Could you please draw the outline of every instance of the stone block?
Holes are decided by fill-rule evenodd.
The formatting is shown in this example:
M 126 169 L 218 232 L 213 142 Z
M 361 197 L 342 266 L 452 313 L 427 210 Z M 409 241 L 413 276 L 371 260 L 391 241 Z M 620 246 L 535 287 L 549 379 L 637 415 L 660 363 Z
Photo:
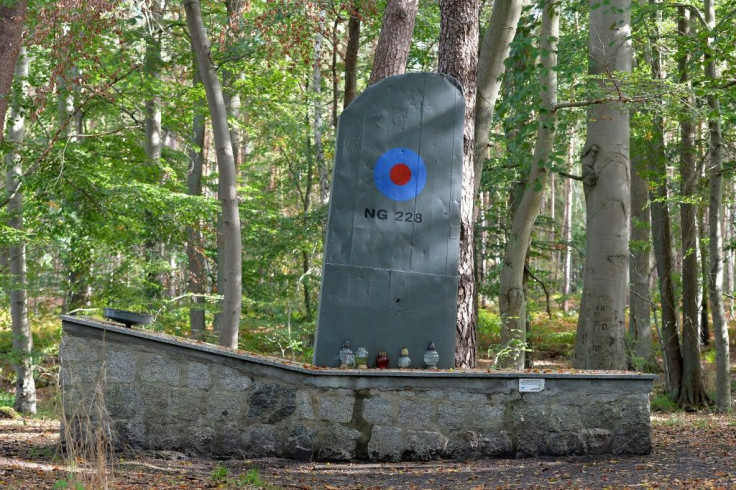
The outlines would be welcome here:
M 427 428 L 431 423 L 433 412 L 433 406 L 427 400 L 400 400 L 398 404 L 398 415 L 397 420 L 399 425 L 403 427 L 419 429 Z
M 437 424 L 443 429 L 447 431 L 457 431 L 465 426 L 465 419 L 470 412 L 470 409 L 464 405 L 448 403 L 440 403 L 437 407 Z
M 430 431 L 418 431 L 408 430 L 406 436 L 406 450 L 403 457 L 408 460 L 413 460 L 426 461 L 443 457 L 445 453 L 448 442 L 448 438 L 438 432 Z
M 171 392 L 169 388 L 163 388 L 158 385 L 153 385 L 145 383 L 139 385 L 140 397 L 140 412 L 141 416 L 148 424 L 159 425 L 167 422 L 170 416 L 171 398 Z
M 385 424 L 389 422 L 392 414 L 393 405 L 390 399 L 375 397 L 373 398 L 365 398 L 363 401 L 362 417 L 366 422 L 374 424 Z
M 168 357 L 160 356 L 154 356 L 146 365 L 140 374 L 150 383 L 162 383 L 171 386 L 179 386 L 181 377 L 180 370 L 180 363 L 175 360 Z
M 464 431 L 460 432 L 456 432 L 450 435 L 446 450 L 446 457 L 453 459 L 464 460 L 473 459 L 478 457 L 478 450 L 480 445 L 480 441 L 477 433 L 472 431 Z
M 326 460 L 347 461 L 355 458 L 357 441 L 361 434 L 359 431 L 339 424 L 330 424 L 321 432 L 321 443 L 317 453 L 318 460 Z
M 150 423 L 149 420 L 146 425 L 146 445 L 148 449 L 157 450 L 165 450 L 176 449 L 182 446 L 190 446 L 191 440 L 182 441 L 182 435 L 179 427 L 169 424 Z
M 214 428 L 207 426 L 190 426 L 186 439 L 187 441 L 187 449 L 195 454 L 208 455 L 212 455 L 212 445 L 215 434 Z
M 486 432 L 478 434 L 478 452 L 481 457 L 502 457 L 511 456 L 513 453 L 513 447 L 511 439 L 506 431 L 497 431 L 495 432 Z
M 120 383 L 136 383 L 137 358 L 132 352 L 120 350 L 109 350 L 107 354 L 105 362 L 106 370 L 106 377 L 108 381 Z
M 628 454 L 641 455 L 651 453 L 652 445 L 650 435 L 650 428 L 648 424 L 643 424 L 638 426 L 629 426 L 620 428 L 613 433 L 611 451 L 614 454 Z
M 298 418 L 312 421 L 317 420 L 314 409 L 312 405 L 312 399 L 311 395 L 309 391 L 300 391 L 296 393 L 296 413 Z
M 140 394 L 137 388 L 134 384 L 126 383 L 108 383 L 105 388 L 105 404 L 108 414 L 114 419 L 129 419 L 134 417 L 138 412 L 140 405 Z
M 214 434 L 211 446 L 212 450 L 212 457 L 216 459 L 231 458 L 243 458 L 245 452 L 242 443 L 242 438 L 243 434 L 239 426 L 232 423 L 222 423 L 214 426 Z
M 326 396 L 320 398 L 319 411 L 319 415 L 320 419 L 337 423 L 347 423 L 351 421 L 353 417 L 353 407 L 356 399 L 351 395 L 346 394 L 342 396 Z
M 171 407 L 172 419 L 175 421 L 182 421 L 195 422 L 208 415 L 206 411 L 205 395 L 204 391 L 185 388 L 173 388 L 171 391 Z
M 220 366 L 217 378 L 218 384 L 224 389 L 230 391 L 245 391 L 251 388 L 252 382 L 251 378 L 239 370 L 230 368 L 225 366 Z
M 244 456 L 248 458 L 258 458 L 269 457 L 277 455 L 279 435 L 279 430 L 272 426 L 251 426 L 246 429 L 241 439 L 241 444 L 244 452 Z
M 583 429 L 582 421 L 578 407 L 565 406 L 559 405 L 551 405 L 549 408 L 549 427 L 551 431 L 561 432 L 576 431 Z
M 211 388 L 212 382 L 211 370 L 209 365 L 197 362 L 189 362 L 187 372 L 187 387 L 206 390 Z
M 515 457 L 533 457 L 546 454 L 549 454 L 547 443 L 547 433 L 540 430 L 535 431 L 527 431 L 517 434 L 516 441 L 516 446 Z
M 562 456 L 567 455 L 577 455 L 584 454 L 586 450 L 586 444 L 579 432 L 560 432 L 558 433 L 550 433 L 547 442 L 549 454 Z
M 145 424 L 140 420 L 134 420 L 124 421 L 118 420 L 113 423 L 113 428 L 116 434 L 116 448 L 121 449 L 129 448 L 136 449 L 144 449 L 147 436 Z
M 286 441 L 283 453 L 286 456 L 297 460 L 308 461 L 312 459 L 315 448 L 314 447 L 317 436 L 317 431 L 309 426 L 297 425 L 291 431 Z
M 59 348 L 59 356 L 62 362 L 93 362 L 99 360 L 99 354 L 98 350 L 100 343 L 96 341 L 89 341 L 65 334 L 63 334 Z
M 225 391 L 210 391 L 206 396 L 207 400 L 206 402 L 208 419 L 218 421 L 218 423 L 232 419 L 238 419 L 240 415 L 242 403 L 239 394 Z
M 501 406 L 494 406 L 482 404 L 475 404 L 470 407 L 466 426 L 471 430 L 480 430 L 499 429 L 504 426 L 505 407 Z
M 259 422 L 267 424 L 274 424 L 292 415 L 296 409 L 296 394 L 295 390 L 273 383 L 265 383 L 255 382 L 249 396 L 249 407 L 248 418 L 250 422 Z
M 611 453 L 612 437 L 612 433 L 608 430 L 597 428 L 592 429 L 585 429 L 580 432 L 586 448 L 586 453 L 595 455 Z
M 60 371 L 60 381 L 63 388 L 70 387 L 75 387 L 93 391 L 97 386 L 102 384 L 104 380 L 103 375 L 98 366 L 94 364 L 80 363 L 70 363 L 64 365 Z
M 402 429 L 393 427 L 375 425 L 372 429 L 371 436 L 368 445 L 368 455 L 371 460 L 396 462 L 400 460 L 403 452 L 402 433 Z
M 621 418 L 621 411 L 620 407 L 614 404 L 605 404 L 596 402 L 581 409 L 582 415 L 582 423 L 585 428 L 601 428 L 609 430 L 613 430 L 619 425 Z

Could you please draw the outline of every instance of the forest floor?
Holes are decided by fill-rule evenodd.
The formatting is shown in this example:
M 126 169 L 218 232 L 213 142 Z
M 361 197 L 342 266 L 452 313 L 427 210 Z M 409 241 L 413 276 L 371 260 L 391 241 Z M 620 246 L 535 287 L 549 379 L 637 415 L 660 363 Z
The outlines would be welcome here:
M 59 441 L 59 421 L 37 418 L 15 419 L 0 419 L 0 488 L 20 489 L 61 488 L 147 488 L 164 489 L 243 488 L 374 488 L 378 489 L 401 488 L 417 489 L 500 488 L 736 488 L 736 415 L 722 415 L 676 412 L 652 415 L 652 454 L 643 456 L 587 456 L 484 460 L 463 462 L 449 461 L 406 463 L 327 463 L 299 462 L 281 459 L 237 460 L 218 461 L 204 458 L 194 458 L 172 452 L 149 453 L 115 459 L 110 473 L 85 469 L 83 464 L 73 464 L 62 456 Z

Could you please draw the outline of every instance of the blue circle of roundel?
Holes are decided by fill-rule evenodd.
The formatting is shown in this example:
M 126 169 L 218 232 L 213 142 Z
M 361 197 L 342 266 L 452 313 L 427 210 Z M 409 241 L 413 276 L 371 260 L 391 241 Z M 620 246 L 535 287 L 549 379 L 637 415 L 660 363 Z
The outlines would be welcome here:
M 415 152 L 406 148 L 398 147 L 386 151 L 377 161 L 374 170 L 374 178 L 375 184 L 382 194 L 388 198 L 395 201 L 407 201 L 414 198 L 421 193 L 426 184 L 427 176 L 426 166 L 421 157 Z M 404 185 L 399 185 L 392 180 L 391 175 L 391 171 L 398 165 L 404 165 L 410 169 L 411 175 L 408 181 Z

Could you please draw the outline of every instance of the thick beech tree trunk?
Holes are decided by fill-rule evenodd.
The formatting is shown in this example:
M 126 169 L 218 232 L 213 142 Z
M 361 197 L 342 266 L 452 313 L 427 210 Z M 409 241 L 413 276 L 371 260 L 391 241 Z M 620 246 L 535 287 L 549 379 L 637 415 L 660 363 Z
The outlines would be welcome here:
M 629 238 L 628 231 L 630 202 L 629 173 L 629 116 L 622 104 L 604 103 L 588 109 L 587 135 L 582 163 L 582 170 L 586 207 L 586 258 L 583 291 L 579 315 L 573 365 L 579 369 L 625 369 L 627 362 L 624 349 L 625 310 L 628 293 Z M 595 0 L 591 0 L 589 46 L 589 74 L 606 76 L 600 81 L 602 88 L 615 90 L 621 83 L 618 72 L 631 72 L 632 54 L 631 43 L 630 0 L 613 0 L 604 7 Z
M 480 0 L 440 0 L 441 21 L 438 60 L 438 71 L 453 77 L 462 85 L 466 108 L 464 131 L 460 245 L 458 308 L 456 328 L 456 340 L 455 367 L 474 367 L 476 363 L 477 348 L 476 321 L 477 315 L 474 274 L 473 225 L 473 205 L 475 189 L 475 172 L 473 160 L 474 146 L 474 132 L 479 20 Z
M 682 336 L 683 362 L 682 382 L 678 402 L 683 407 L 705 405 L 708 401 L 703 382 L 699 348 L 698 309 L 698 292 L 700 284 L 698 276 L 696 214 L 695 206 L 691 201 L 696 192 L 697 179 L 696 164 L 695 125 L 688 110 L 692 105 L 692 98 L 685 95 L 680 116 L 680 134 L 681 138 L 680 157 L 680 171 L 681 185 L 680 194 L 683 200 L 680 205 L 682 265 Z M 690 35 L 689 9 L 678 7 L 678 35 L 685 39 Z M 690 56 L 683 54 L 679 57 L 678 64 L 681 85 L 689 85 L 688 65 Z
M 499 308 L 502 320 L 501 339 L 501 348 L 505 350 L 507 355 L 499 357 L 499 365 L 523 370 L 525 362 L 526 326 L 526 303 L 524 283 L 524 266 L 531 240 L 532 229 L 541 207 L 549 174 L 548 170 L 554 146 L 554 136 L 556 117 L 553 107 L 556 103 L 557 91 L 557 43 L 559 36 L 559 3 L 555 0 L 540 0 L 542 12 L 542 26 L 540 43 L 541 75 L 540 86 L 541 108 L 539 115 L 536 146 L 532 164 L 522 198 L 514 215 L 501 270 L 499 298 Z
M 475 110 L 475 134 L 474 165 L 476 177 L 474 187 L 476 196 L 480 187 L 481 175 L 490 137 L 490 130 L 496 101 L 501 85 L 505 68 L 505 62 L 509 55 L 510 45 L 515 35 L 524 1 L 520 0 L 494 0 L 489 24 L 485 30 L 479 55 L 477 73 L 477 94 Z
M 205 259 L 204 254 L 204 242 L 200 226 L 196 225 L 187 227 L 188 287 L 188 291 L 192 296 L 189 314 L 191 332 L 195 338 L 202 339 L 205 326 L 204 294 L 206 290 Z M 206 105 L 205 99 L 200 99 L 194 104 L 195 110 L 192 125 L 191 139 L 188 152 L 189 162 L 189 167 L 187 175 L 187 190 L 189 195 L 198 196 L 202 195 L 202 180 L 204 159 L 205 115 L 197 109 Z M 193 83 L 195 87 L 202 83 L 195 62 Z
M 206 94 L 213 130 L 219 174 L 218 193 L 222 208 L 222 217 L 220 229 L 224 245 L 221 265 L 218 271 L 222 278 L 222 287 L 219 293 L 223 295 L 222 310 L 219 317 L 220 321 L 218 327 L 220 345 L 237 348 L 242 299 L 242 242 L 238 209 L 237 176 L 228 123 L 227 111 L 222 92 L 222 88 L 210 56 L 210 44 L 206 36 L 201 14 L 200 4 L 199 0 L 183 0 L 193 49 Z
M 14 407 L 18 412 L 36 414 L 36 394 L 31 353 L 33 347 L 32 334 L 28 318 L 26 282 L 26 252 L 25 243 L 21 242 L 9 247 L 10 297 L 13 354 L 18 357 L 15 366 L 16 381 Z M 22 174 L 21 157 L 17 152 L 22 141 L 25 127 L 25 119 L 22 104 L 23 88 L 21 88 L 14 99 L 10 115 L 5 142 L 13 148 L 5 157 L 7 172 L 6 188 L 11 194 L 18 184 L 18 180 Z M 24 228 L 23 211 L 23 193 L 19 190 L 12 195 L 7 205 L 10 227 L 21 232 Z M 15 71 L 15 77 L 20 87 L 25 87 L 28 74 L 28 60 L 24 48 L 21 48 Z
M 0 8 L 0 68 L 0 115 L 0 142 L 2 142 L 3 130 L 5 126 L 5 119 L 9 104 L 9 98 L 17 60 L 21 46 L 21 42 L 27 11 L 27 0 L 16 0 L 12 2 L 3 2 Z
M 419 0 L 388 0 L 385 8 L 382 26 L 374 57 L 374 61 L 369 84 L 373 84 L 385 78 L 405 72 Z
M 711 111 L 711 117 L 709 121 L 709 159 L 707 172 L 709 179 L 709 253 L 710 263 L 708 275 L 708 286 L 716 352 L 716 409 L 720 412 L 728 412 L 731 408 L 731 391 L 729 345 L 729 337 L 723 300 L 723 232 L 722 228 L 724 211 L 723 202 L 723 149 L 720 114 L 720 104 L 716 95 L 708 95 L 708 104 Z M 716 24 L 714 0 L 704 0 L 704 15 L 709 28 L 712 32 Z M 715 63 L 708 59 L 706 66 L 706 77 L 710 80 L 717 81 L 717 73 Z

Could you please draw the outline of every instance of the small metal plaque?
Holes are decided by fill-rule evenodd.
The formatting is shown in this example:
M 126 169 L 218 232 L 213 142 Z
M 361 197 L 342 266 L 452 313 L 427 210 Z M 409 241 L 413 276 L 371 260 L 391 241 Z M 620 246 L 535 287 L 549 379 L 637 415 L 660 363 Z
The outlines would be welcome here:
M 545 386 L 545 379 L 541 378 L 537 379 L 519 379 L 519 392 L 540 392 L 544 390 Z

